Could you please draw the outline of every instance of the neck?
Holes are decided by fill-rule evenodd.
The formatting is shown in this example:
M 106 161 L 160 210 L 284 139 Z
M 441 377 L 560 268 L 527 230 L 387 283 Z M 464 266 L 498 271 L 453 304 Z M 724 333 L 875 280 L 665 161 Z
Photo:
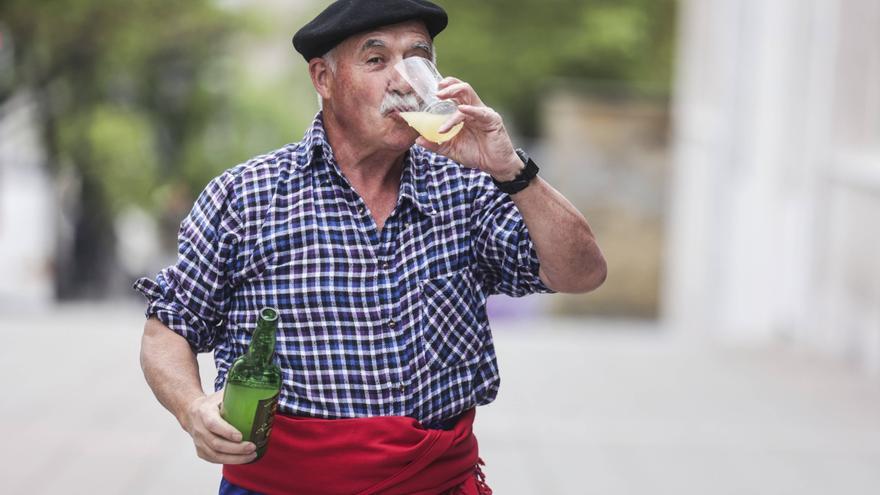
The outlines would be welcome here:
M 329 112 L 324 112 L 324 127 L 327 138 L 333 150 L 335 159 L 341 171 L 354 187 L 363 193 L 377 192 L 389 188 L 398 188 L 401 177 L 406 151 L 378 147 L 379 143 L 372 142 L 352 137 L 358 134 L 352 129 L 348 128 L 340 122 Z
M 257 326 L 252 338 L 248 353 L 251 359 L 263 362 L 271 360 L 274 353 L 275 341 L 275 329 L 271 324 L 260 321 Z

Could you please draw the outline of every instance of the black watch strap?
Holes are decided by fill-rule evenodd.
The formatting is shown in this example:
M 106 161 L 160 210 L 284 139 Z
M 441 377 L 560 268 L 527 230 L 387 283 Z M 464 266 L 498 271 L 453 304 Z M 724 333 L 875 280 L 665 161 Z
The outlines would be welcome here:
M 502 182 L 492 179 L 496 186 L 502 191 L 508 194 L 514 194 L 526 188 L 537 175 L 539 171 L 538 167 L 530 157 L 521 149 L 515 149 L 516 153 L 523 162 L 525 166 L 513 180 Z

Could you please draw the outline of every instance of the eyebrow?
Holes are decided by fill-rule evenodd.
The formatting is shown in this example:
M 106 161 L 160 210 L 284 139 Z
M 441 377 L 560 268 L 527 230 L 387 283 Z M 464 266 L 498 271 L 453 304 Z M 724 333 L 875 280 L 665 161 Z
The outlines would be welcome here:
M 369 39 L 361 46 L 361 51 L 365 51 L 371 48 L 380 47 L 386 47 L 385 43 L 378 39 Z
M 388 46 L 382 40 L 376 39 L 369 39 L 365 41 L 360 50 L 362 52 L 366 51 L 372 48 L 385 48 Z M 432 56 L 432 48 L 430 44 L 422 41 L 418 41 L 411 46 L 411 49 L 414 49 L 424 51 L 428 56 Z
M 431 45 L 425 42 L 416 42 L 411 48 L 416 49 L 424 51 L 429 57 L 432 56 L 432 49 Z

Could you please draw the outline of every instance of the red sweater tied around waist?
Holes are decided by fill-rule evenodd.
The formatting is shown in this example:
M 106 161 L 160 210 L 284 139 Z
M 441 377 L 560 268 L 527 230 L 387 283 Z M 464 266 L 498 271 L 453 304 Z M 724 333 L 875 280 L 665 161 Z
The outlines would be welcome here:
M 479 468 L 478 446 L 472 428 L 476 410 L 471 409 L 463 414 L 451 430 L 424 429 L 414 418 L 395 416 L 328 420 L 275 415 L 267 453 L 259 460 L 249 464 L 223 466 L 223 476 L 236 486 L 268 495 L 315 495 L 319 494 L 360 495 L 433 495 L 444 493 L 460 495 L 491 495 L 491 491 L 485 484 Z

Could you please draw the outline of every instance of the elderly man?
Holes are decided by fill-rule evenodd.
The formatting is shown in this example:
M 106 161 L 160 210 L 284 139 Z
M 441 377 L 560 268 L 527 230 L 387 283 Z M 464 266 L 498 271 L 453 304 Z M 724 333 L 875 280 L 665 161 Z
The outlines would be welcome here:
M 221 493 L 386 494 L 491 493 L 483 478 L 472 426 L 475 407 L 493 401 L 500 381 L 485 309 L 487 296 L 498 293 L 519 296 L 537 292 L 586 292 L 598 287 L 605 279 L 605 262 L 586 219 L 561 195 L 537 175 L 537 166 L 524 152 L 515 149 L 498 114 L 486 106 L 468 84 L 453 78 L 443 79 L 438 97 L 460 104 L 445 128 L 464 122 L 464 129 L 443 146 L 424 140 L 402 120 L 398 112 L 415 109 L 416 100 L 393 66 L 405 57 L 433 57 L 433 38 L 445 28 L 448 19 L 443 8 L 424 0 L 349 0 L 335 2 L 294 36 L 294 47 L 304 56 L 323 107 L 301 141 L 232 168 L 210 182 L 179 229 L 179 261 L 153 279 L 140 279 L 134 286 L 149 299 L 141 358 L 146 379 L 160 401 L 192 437 L 199 457 L 224 465 Z M 267 454 L 255 463 L 255 448 L 218 414 L 221 392 L 206 395 L 201 388 L 195 353 L 213 351 L 218 371 L 215 388 L 221 391 L 231 362 L 247 349 L 260 307 L 273 306 L 281 311 L 275 359 L 284 375 L 278 410 Z

